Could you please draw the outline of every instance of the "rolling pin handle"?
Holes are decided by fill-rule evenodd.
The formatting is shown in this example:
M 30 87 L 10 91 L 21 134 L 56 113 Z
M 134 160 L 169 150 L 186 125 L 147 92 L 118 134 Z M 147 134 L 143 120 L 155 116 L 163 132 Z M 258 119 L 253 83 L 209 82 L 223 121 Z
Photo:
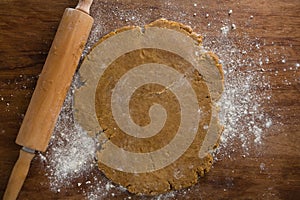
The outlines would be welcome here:
M 29 170 L 30 164 L 32 160 L 35 155 L 35 151 L 31 149 L 24 147 L 20 150 L 20 152 L 19 157 L 12 171 L 6 190 L 3 197 L 3 200 L 14 200 L 18 197 L 19 191 L 20 191 L 25 180 L 28 172 Z
M 79 2 L 75 9 L 80 10 L 88 14 L 90 13 L 90 8 L 93 2 L 93 0 L 79 0 Z

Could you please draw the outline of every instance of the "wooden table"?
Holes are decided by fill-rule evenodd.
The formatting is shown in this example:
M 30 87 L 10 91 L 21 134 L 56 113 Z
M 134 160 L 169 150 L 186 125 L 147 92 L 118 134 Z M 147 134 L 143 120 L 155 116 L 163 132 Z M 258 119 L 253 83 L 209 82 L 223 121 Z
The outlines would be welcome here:
M 235 151 L 228 156 L 224 156 L 214 164 L 213 169 L 192 188 L 178 192 L 172 199 L 300 199 L 300 68 L 295 67 L 300 61 L 300 0 L 275 0 L 211 1 L 193 0 L 195 1 L 177 0 L 158 1 L 154 0 L 99 0 L 94 3 L 91 14 L 95 17 L 95 23 L 94 30 L 89 42 L 89 46 L 102 36 L 117 28 L 131 24 L 141 24 L 148 23 L 161 17 L 189 24 L 198 32 L 206 36 L 206 41 L 221 38 L 220 29 L 225 19 L 235 24 L 237 28 L 233 34 L 227 34 L 235 43 L 238 49 L 243 49 L 245 44 L 241 38 L 247 37 L 251 40 L 257 40 L 262 43 L 261 48 L 264 53 L 269 52 L 270 62 L 262 65 L 262 73 L 270 80 L 272 97 L 269 103 L 264 104 L 264 109 L 274 122 L 264 135 L 263 144 L 258 147 L 252 146 L 249 151 L 249 155 L 245 156 L 242 148 L 237 144 Z M 77 0 L 1 0 L 0 5 L 0 134 L 0 196 L 3 195 L 10 173 L 17 158 L 20 147 L 14 143 L 16 136 L 29 102 L 63 12 L 66 7 L 73 7 L 77 4 Z M 45 169 L 37 157 L 33 162 L 27 179 L 18 199 L 82 199 L 84 196 L 74 180 L 74 186 L 57 193 L 50 191 L 48 178 L 45 174 Z M 116 190 L 114 196 L 108 195 L 102 199 L 124 199 L 129 193 Z M 231 16 L 227 16 L 230 9 L 234 10 Z M 253 59 L 258 57 L 259 53 L 253 53 Z M 95 170 L 95 174 L 100 177 L 104 176 Z M 211 28 L 207 25 L 212 21 L 212 26 L 217 28 Z M 133 199 L 140 199 L 136 196 L 131 195 Z

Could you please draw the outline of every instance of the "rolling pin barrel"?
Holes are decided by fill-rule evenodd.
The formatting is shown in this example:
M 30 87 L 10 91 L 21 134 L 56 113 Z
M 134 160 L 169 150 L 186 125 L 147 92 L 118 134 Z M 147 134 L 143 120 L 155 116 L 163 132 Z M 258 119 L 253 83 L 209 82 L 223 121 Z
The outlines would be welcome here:
M 93 24 L 93 19 L 89 14 L 89 9 L 93 0 L 80 0 L 76 9 L 68 8 L 65 11 L 61 21 L 39 78 L 28 108 L 17 137 L 16 143 L 23 146 L 18 159 L 13 169 L 5 192 L 3 198 L 5 200 L 12 200 L 16 199 L 26 177 L 29 169 L 30 163 L 34 155 L 35 150 L 44 152 L 47 148 L 59 114 L 72 80 L 74 74 L 86 43 Z
M 67 8 L 64 13 L 63 17 L 58 29 L 42 71 L 38 81 L 30 103 L 16 140 L 16 144 L 40 151 L 44 151 L 46 150 L 58 116 L 70 85 L 84 47 L 90 32 L 93 22 L 93 18 L 87 14 L 79 10 L 75 9 Z

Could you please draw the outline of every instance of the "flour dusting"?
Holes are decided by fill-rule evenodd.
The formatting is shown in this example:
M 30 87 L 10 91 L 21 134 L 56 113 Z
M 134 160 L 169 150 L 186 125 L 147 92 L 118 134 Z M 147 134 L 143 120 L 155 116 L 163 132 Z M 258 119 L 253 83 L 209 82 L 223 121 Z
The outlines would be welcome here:
M 220 121 L 224 126 L 224 130 L 221 136 L 221 141 L 220 146 L 217 152 L 223 149 L 233 149 L 235 148 L 230 148 L 238 139 L 245 154 L 248 154 L 249 146 L 252 144 L 259 145 L 262 143 L 264 128 L 270 128 L 272 121 L 264 111 L 263 108 L 263 103 L 271 99 L 270 87 L 270 83 L 267 77 L 263 76 L 260 66 L 260 60 L 262 60 L 265 55 L 261 54 L 257 60 L 247 56 L 247 53 L 253 51 L 258 50 L 260 45 L 258 41 L 251 41 L 245 37 L 243 41 L 249 49 L 239 49 L 231 39 L 227 37 L 228 32 L 221 31 L 221 38 L 210 40 L 204 40 L 204 46 L 207 50 L 215 52 L 221 60 L 224 72 L 225 80 L 225 87 L 224 92 L 218 104 L 220 108 Z M 224 151 L 223 154 L 227 154 L 231 151 Z
M 51 190 L 59 192 L 61 187 L 70 186 L 72 179 L 79 177 L 89 172 L 96 166 L 95 157 L 96 150 L 97 144 L 95 140 L 87 135 L 87 133 L 78 125 L 74 123 L 72 112 L 72 98 L 74 90 L 73 85 L 64 103 L 64 105 L 59 117 L 55 128 L 54 133 L 51 138 L 50 147 L 51 151 L 47 151 L 45 155 L 39 154 L 41 160 L 45 163 L 46 167 L 47 174 L 49 178 Z

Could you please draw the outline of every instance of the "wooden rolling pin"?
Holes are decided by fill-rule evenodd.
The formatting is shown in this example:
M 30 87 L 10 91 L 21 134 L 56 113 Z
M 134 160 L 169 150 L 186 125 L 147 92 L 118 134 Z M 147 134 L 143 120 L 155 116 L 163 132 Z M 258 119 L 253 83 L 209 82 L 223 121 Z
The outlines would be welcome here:
M 76 9 L 68 8 L 65 11 L 45 63 L 25 116 L 17 137 L 16 143 L 22 146 L 19 157 L 12 171 L 3 199 L 6 200 L 13 200 L 17 198 L 18 194 L 21 189 L 29 169 L 31 161 L 35 155 L 35 151 L 46 151 L 49 141 L 59 114 L 78 64 L 92 27 L 93 19 L 89 14 L 89 9 L 93 0 L 79 0 Z

